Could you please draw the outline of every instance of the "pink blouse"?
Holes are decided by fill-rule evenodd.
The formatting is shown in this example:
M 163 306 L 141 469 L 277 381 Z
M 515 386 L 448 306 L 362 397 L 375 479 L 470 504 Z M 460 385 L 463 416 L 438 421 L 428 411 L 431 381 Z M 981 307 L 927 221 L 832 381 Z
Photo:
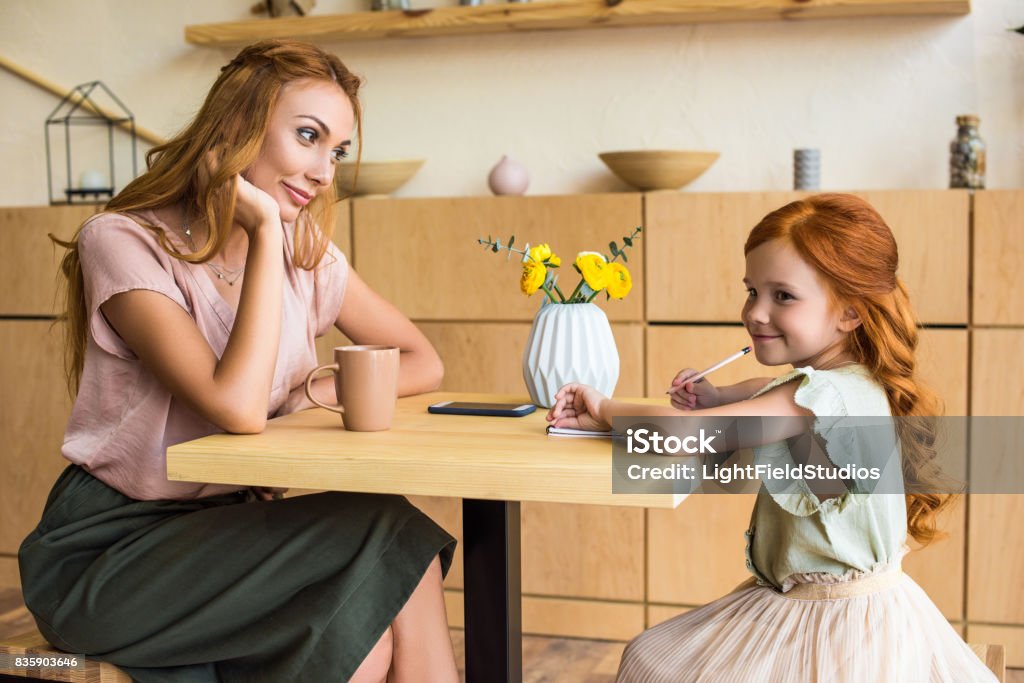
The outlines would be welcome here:
M 99 306 L 118 293 L 139 289 L 155 291 L 177 303 L 188 313 L 219 359 L 225 350 L 235 313 L 216 290 L 207 267 L 184 262 L 166 253 L 152 233 L 126 214 L 101 214 L 89 221 L 79 235 L 79 251 L 85 287 L 88 333 L 83 374 L 62 449 L 63 456 L 127 496 L 142 500 L 195 498 L 239 490 L 240 486 L 169 481 L 166 474 L 166 450 L 168 446 L 223 431 L 172 395 L 137 358 L 106 320 Z M 280 345 L 268 410 L 268 418 L 291 413 L 303 395 L 300 390 L 291 402 L 288 395 L 303 384 L 308 371 L 317 365 L 314 339 L 326 333 L 337 319 L 345 292 L 349 269 L 346 258 L 332 242 L 316 270 L 309 271 L 293 266 L 294 225 L 286 224 L 283 254 L 285 274 Z M 179 251 L 188 251 L 179 233 L 163 223 L 151 212 L 138 212 L 138 221 L 162 228 Z

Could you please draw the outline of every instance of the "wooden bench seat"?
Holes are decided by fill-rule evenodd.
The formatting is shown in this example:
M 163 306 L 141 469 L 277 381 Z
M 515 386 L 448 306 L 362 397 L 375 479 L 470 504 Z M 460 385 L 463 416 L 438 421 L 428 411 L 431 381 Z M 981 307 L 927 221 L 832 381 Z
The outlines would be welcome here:
M 84 665 L 77 668 L 13 668 L 14 657 L 27 656 L 65 658 L 70 655 L 54 649 L 36 629 L 18 635 L 0 640 L 0 681 L 11 680 L 59 681 L 67 683 L 132 683 L 131 677 L 112 664 L 86 659 Z

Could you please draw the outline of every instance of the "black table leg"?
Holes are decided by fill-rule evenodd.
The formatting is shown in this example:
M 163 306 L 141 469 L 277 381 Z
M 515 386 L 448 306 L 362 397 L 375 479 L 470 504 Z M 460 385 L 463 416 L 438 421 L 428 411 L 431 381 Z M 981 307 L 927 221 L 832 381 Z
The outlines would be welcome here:
M 464 598 L 466 683 L 522 683 L 522 667 L 520 502 L 463 499 Z

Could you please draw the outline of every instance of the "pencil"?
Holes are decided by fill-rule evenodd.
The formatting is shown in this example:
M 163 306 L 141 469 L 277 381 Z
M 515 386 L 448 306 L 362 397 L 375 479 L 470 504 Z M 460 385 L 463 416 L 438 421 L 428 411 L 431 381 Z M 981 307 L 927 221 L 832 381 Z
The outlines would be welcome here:
M 746 347 L 693 376 L 686 378 L 677 388 L 684 386 L 688 383 L 696 383 L 702 380 L 704 376 L 709 374 L 745 355 L 753 349 L 750 345 Z M 669 394 L 673 393 L 674 388 L 671 388 L 664 393 Z

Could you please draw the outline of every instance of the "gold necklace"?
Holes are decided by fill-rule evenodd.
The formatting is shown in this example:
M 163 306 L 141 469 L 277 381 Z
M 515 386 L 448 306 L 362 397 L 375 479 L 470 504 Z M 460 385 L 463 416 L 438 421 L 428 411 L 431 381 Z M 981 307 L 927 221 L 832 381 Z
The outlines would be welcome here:
M 245 263 L 239 269 L 231 269 L 206 261 L 203 265 L 207 266 L 219 279 L 225 282 L 230 286 L 233 286 L 237 280 L 241 277 L 245 269 Z M 194 253 L 197 251 L 187 219 L 183 221 L 182 230 L 186 238 L 190 250 Z

